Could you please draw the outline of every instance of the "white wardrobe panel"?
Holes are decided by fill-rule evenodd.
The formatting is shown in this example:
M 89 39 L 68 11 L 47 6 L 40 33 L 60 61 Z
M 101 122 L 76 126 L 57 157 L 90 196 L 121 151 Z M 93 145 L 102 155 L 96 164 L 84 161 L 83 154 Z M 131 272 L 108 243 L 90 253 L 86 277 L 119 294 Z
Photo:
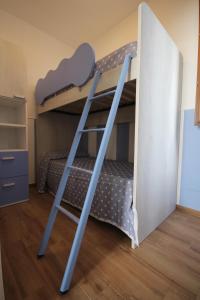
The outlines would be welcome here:
M 65 151 L 65 150 L 69 151 L 74 137 L 77 126 L 78 119 L 76 117 L 64 114 L 53 112 L 49 112 L 39 115 L 36 121 L 36 170 L 39 171 L 39 164 L 41 159 L 45 153 L 50 152 Z
M 29 158 L 29 184 L 34 184 L 35 182 L 35 120 L 32 118 L 28 118 L 28 140 Z
M 138 74 L 136 104 L 136 117 L 134 173 L 134 203 L 138 213 L 138 236 L 140 242 L 158 226 L 176 207 L 177 183 L 179 119 L 180 97 L 179 93 L 180 89 L 180 71 L 181 59 L 180 54 L 176 46 L 149 7 L 145 4 L 141 4 L 139 8 L 139 16 L 138 57 Z

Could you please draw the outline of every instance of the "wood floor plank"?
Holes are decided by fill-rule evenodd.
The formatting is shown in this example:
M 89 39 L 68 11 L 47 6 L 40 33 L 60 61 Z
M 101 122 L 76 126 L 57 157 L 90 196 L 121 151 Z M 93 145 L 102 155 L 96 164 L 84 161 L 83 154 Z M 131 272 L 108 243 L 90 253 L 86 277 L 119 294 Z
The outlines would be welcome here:
M 36 190 L 32 188 L 30 201 L 0 209 L 0 235 L 2 250 L 3 275 L 6 300 L 55 300 L 59 299 L 82 300 L 97 300 L 101 299 L 110 300 L 134 300 L 138 299 L 151 300 L 200 300 L 200 219 L 177 210 L 135 250 L 130 248 L 130 240 L 121 232 L 112 226 L 90 218 L 88 224 L 73 278 L 71 289 L 67 294 L 60 296 L 59 288 L 75 231 L 76 225 L 62 215 L 58 215 L 45 257 L 37 260 L 37 251 L 41 240 L 53 199 L 52 195 L 44 194 L 38 194 Z M 79 215 L 79 211 L 67 205 L 69 209 Z
M 123 297 L 121 296 L 115 291 L 110 287 L 112 286 L 108 286 L 105 290 L 102 291 L 102 293 L 95 297 L 94 300 L 112 300 L 110 299 L 119 300 L 123 300 Z M 129 300 L 134 300 L 137 298 L 131 297 L 133 298 Z
M 159 271 L 160 273 L 165 275 L 168 280 L 169 278 L 184 290 L 188 293 L 190 293 L 192 297 L 197 291 L 199 287 L 200 278 L 197 274 L 193 272 L 184 264 L 180 263 L 178 257 L 172 253 L 170 255 L 165 252 L 160 250 L 156 246 L 152 245 L 147 241 L 146 244 L 140 247 L 139 251 L 137 251 L 138 256 L 139 256 L 155 269 Z M 148 247 L 146 246 L 148 242 Z

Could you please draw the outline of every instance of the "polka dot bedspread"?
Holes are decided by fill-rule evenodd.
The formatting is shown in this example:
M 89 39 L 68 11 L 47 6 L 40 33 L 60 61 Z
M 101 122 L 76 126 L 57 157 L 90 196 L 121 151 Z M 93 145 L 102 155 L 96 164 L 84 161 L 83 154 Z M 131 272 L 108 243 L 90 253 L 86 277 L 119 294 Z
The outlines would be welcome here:
M 91 211 L 91 215 L 99 220 L 112 224 L 120 229 L 133 240 L 135 236 L 134 229 L 134 211 L 132 207 L 133 197 L 133 164 L 125 161 L 119 161 L 105 160 L 103 166 L 93 201 Z M 49 191 L 55 194 L 57 190 L 60 179 L 63 172 L 66 161 L 65 155 L 48 154 L 41 162 L 39 176 L 39 192 Z M 75 207 L 81 209 L 83 205 L 89 182 L 91 175 L 83 171 L 77 170 L 71 170 L 67 185 L 64 194 L 64 198 L 66 202 Z M 95 160 L 94 158 L 83 157 L 75 158 L 74 165 L 76 167 L 88 170 L 92 170 L 94 166 Z

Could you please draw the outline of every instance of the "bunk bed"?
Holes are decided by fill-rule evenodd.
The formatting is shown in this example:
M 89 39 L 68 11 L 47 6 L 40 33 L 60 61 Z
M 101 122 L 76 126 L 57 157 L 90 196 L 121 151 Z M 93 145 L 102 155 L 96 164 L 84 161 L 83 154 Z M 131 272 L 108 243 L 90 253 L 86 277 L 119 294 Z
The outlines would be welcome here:
M 134 124 L 133 130 L 128 133 L 132 137 L 128 150 L 132 155 L 121 161 L 111 161 L 114 153 L 108 153 L 104 165 L 94 201 L 91 214 L 99 219 L 113 224 L 121 229 L 131 238 L 133 248 L 141 242 L 175 209 L 176 205 L 178 160 L 179 119 L 180 105 L 181 75 L 181 56 L 174 42 L 147 5 L 143 3 L 139 6 L 138 33 L 137 42 L 132 42 L 115 51 L 96 63 L 96 68 L 100 68 L 103 74 L 97 89 L 97 94 L 103 91 L 109 91 L 115 88 L 124 55 L 131 50 L 133 57 L 121 100 L 119 111 L 125 112 L 120 120 L 116 120 L 116 126 L 126 122 Z M 55 151 L 55 133 L 57 132 L 56 143 L 64 150 L 69 150 L 75 130 L 87 96 L 92 84 L 92 77 L 84 85 L 80 87 L 71 87 L 54 94 L 41 105 L 37 106 L 38 115 L 37 126 L 38 161 L 41 161 L 39 174 L 40 192 L 45 191 L 45 186 L 55 194 L 67 155 L 67 151 L 63 154 L 54 153 L 43 156 L 44 152 Z M 67 202 L 76 207 L 81 208 L 83 198 L 78 197 L 85 193 L 85 187 L 90 177 L 82 175 L 80 171 L 72 171 L 70 181 L 66 189 L 64 197 Z M 101 102 L 94 105 L 91 116 L 92 121 L 88 120 L 88 126 L 94 125 L 96 119 L 95 127 L 102 125 L 102 118 L 98 119 L 98 115 L 110 108 L 111 96 L 106 96 Z M 82 166 L 89 170 L 93 166 L 95 153 L 94 148 L 91 154 L 85 153 L 78 156 L 75 162 L 77 166 Z M 114 205 L 117 206 L 115 197 L 112 196 L 108 187 L 106 192 L 101 189 L 106 186 L 106 181 L 111 182 L 113 178 L 119 190 L 119 182 L 121 181 L 122 196 L 117 197 L 117 202 L 122 206 L 113 209 Z M 44 135 L 48 138 L 48 142 L 43 142 Z M 126 116 L 130 119 L 132 113 L 132 119 L 127 121 Z M 53 132 L 55 125 L 57 131 Z M 58 135 L 61 129 L 62 134 Z

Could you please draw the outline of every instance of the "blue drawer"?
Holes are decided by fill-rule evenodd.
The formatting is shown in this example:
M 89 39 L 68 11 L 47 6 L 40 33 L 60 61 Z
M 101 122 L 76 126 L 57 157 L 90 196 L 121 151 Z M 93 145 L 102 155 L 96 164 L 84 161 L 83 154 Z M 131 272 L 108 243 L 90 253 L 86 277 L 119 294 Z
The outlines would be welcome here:
M 0 178 L 14 177 L 28 174 L 28 153 L 27 151 L 23 151 L 21 152 L 0 152 Z
M 28 176 L 18 176 L 20 177 L 16 177 L 4 179 L 0 179 L 0 206 L 8 205 L 19 201 L 26 200 L 28 199 Z

